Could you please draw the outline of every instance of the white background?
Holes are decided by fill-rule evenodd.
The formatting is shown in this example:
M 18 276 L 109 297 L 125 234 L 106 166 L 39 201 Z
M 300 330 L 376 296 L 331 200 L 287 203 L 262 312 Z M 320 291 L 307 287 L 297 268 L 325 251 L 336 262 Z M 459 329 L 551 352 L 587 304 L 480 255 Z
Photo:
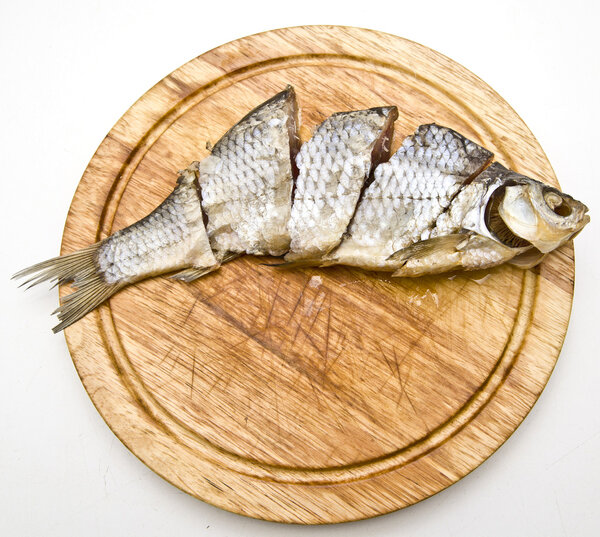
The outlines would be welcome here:
M 0 287 L 2 294 L 0 401 L 0 535 L 99 535 L 313 535 L 494 536 L 600 536 L 600 462 L 599 251 L 599 95 L 600 10 L 598 1 L 492 2 L 428 1 L 262 2 L 169 2 L 157 8 L 154 2 L 101 1 L 87 2 L 0 2 L 0 171 L 3 188 Z M 55 321 L 47 314 L 57 306 L 56 292 L 42 288 L 24 292 L 8 279 L 15 270 L 57 254 L 66 214 L 78 180 L 101 140 L 128 107 L 155 83 L 188 60 L 220 44 L 258 31 L 304 24 L 336 24 L 369 27 L 406 37 L 438 50 L 472 70 L 500 93 L 524 119 L 547 153 L 565 191 L 589 204 L 592 222 L 576 240 L 577 274 L 572 320 L 562 353 L 548 386 L 524 423 L 500 450 L 469 476 L 433 498 L 397 513 L 362 522 L 320 527 L 287 526 L 249 519 L 214 508 L 177 490 L 144 466 L 116 438 L 98 415 L 77 377 L 62 336 L 49 332 Z

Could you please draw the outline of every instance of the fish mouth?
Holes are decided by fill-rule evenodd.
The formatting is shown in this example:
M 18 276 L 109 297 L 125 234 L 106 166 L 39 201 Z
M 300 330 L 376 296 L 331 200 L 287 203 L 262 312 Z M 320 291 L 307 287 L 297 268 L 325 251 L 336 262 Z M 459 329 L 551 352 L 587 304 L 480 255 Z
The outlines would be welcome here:
M 583 229 L 590 221 L 591 219 L 589 215 L 587 214 L 588 210 L 588 208 L 584 206 L 585 210 L 584 211 L 584 215 L 579 224 L 575 232 L 570 236 L 570 240 L 574 239 Z
M 584 216 L 583 220 L 585 220 L 585 224 L 589 223 L 590 219 L 590 217 L 588 213 L 589 211 L 588 207 L 586 205 L 582 204 L 582 208 Z
M 577 211 L 580 216 L 579 220 L 575 226 L 574 232 L 570 238 L 574 238 L 591 220 L 589 213 L 589 208 L 584 204 L 580 202 L 575 202 L 577 205 L 573 212 Z

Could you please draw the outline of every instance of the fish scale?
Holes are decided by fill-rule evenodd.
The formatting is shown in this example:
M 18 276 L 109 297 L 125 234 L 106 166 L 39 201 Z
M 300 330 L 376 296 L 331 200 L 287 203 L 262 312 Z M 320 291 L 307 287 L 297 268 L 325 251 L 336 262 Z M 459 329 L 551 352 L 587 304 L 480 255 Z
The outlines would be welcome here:
M 212 248 L 217 258 L 222 260 L 231 254 L 281 255 L 288 250 L 290 239 L 286 226 L 290 215 L 292 183 L 292 139 L 295 135 L 296 111 L 294 90 L 288 88 L 256 109 L 227 132 L 214 146 L 210 155 L 199 164 L 199 182 L 202 192 L 202 206 L 208 218 L 207 230 Z M 271 206 L 277 201 L 276 210 Z
M 492 156 L 490 152 L 463 137 L 450 129 L 432 124 L 419 127 L 414 135 L 407 137 L 399 149 L 388 162 L 380 164 L 375 170 L 373 182 L 367 187 L 356 209 L 353 219 L 342 243 L 330 256 L 339 262 L 351 259 L 363 259 L 367 266 L 382 268 L 387 265 L 387 258 L 397 250 L 429 237 L 430 231 L 436 220 L 465 181 L 482 169 Z M 380 247 L 375 257 L 370 247 L 379 243 Z M 389 196 L 397 202 L 391 206 L 383 200 Z M 368 247 L 362 257 L 360 251 L 362 247 Z
M 299 170 L 288 229 L 291 237 L 290 250 L 286 257 L 287 261 L 322 257 L 339 243 L 353 213 L 362 188 L 370 170 L 373 150 L 382 137 L 388 136 L 393 122 L 398 115 L 395 106 L 365 110 L 338 113 L 329 117 L 317 127 L 312 138 L 302 146 L 295 162 Z

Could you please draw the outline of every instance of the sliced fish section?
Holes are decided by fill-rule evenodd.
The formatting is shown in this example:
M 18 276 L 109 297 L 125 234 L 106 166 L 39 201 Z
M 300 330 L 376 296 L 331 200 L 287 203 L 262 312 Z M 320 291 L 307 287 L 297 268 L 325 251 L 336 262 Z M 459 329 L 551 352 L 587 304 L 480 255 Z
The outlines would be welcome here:
M 377 163 L 388 158 L 394 122 L 398 115 L 396 107 L 381 107 L 366 110 L 338 113 L 331 116 L 318 126 L 311 139 L 302 146 L 296 160 L 298 175 L 288 229 L 291 237 L 290 251 L 285 258 L 288 262 L 303 260 L 311 262 L 318 261 L 339 244 L 354 213 L 358 199 L 371 171 Z
M 72 324 L 94 309 L 124 286 L 152 276 L 183 269 L 180 278 L 190 282 L 190 273 L 204 274 L 218 267 L 218 263 L 212 252 L 206 232 L 196 183 L 197 171 L 193 166 L 181 172 L 175 190 L 152 213 L 141 220 L 101 241 L 82 250 L 36 264 L 15 274 L 15 278 L 29 277 L 24 283 L 32 286 L 47 280 L 61 284 L 72 282 L 75 291 L 64 298 L 61 306 L 54 312 L 61 322 L 53 329 L 55 333 Z
M 294 89 L 290 86 L 252 111 L 233 127 L 215 144 L 210 155 L 199 164 L 199 181 L 202 197 L 202 206 L 207 217 L 207 230 L 211 245 L 217 258 L 222 261 L 243 253 L 259 255 L 282 255 L 289 249 L 290 237 L 286 226 L 290 218 L 293 181 L 293 161 L 299 148 L 297 106 Z

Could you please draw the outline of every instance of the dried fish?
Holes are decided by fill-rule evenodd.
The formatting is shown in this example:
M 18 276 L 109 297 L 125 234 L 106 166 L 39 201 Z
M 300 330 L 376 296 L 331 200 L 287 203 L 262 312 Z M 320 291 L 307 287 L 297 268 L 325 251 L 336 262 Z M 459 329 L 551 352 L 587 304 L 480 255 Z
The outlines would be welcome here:
M 13 278 L 28 278 L 24 284 L 35 285 L 42 282 L 71 283 L 75 289 L 56 311 L 60 322 L 53 330 L 60 331 L 90 312 L 124 286 L 154 275 L 177 271 L 172 277 L 190 282 L 218 268 L 223 263 L 243 254 L 285 256 L 284 267 L 341 264 L 391 272 L 394 277 L 432 274 L 458 269 L 468 270 L 486 268 L 507 262 L 526 269 L 536 265 L 550 252 L 574 237 L 589 221 L 587 206 L 554 188 L 505 168 L 494 160 L 491 152 L 451 129 L 433 124 L 420 126 L 388 161 L 394 124 L 399 114 L 394 106 L 334 114 L 317 127 L 312 138 L 300 148 L 298 133 L 298 110 L 293 89 L 289 87 L 250 112 L 215 144 L 210 156 L 182 171 L 174 191 L 156 210 L 138 222 L 83 250 L 45 261 L 18 272 Z

